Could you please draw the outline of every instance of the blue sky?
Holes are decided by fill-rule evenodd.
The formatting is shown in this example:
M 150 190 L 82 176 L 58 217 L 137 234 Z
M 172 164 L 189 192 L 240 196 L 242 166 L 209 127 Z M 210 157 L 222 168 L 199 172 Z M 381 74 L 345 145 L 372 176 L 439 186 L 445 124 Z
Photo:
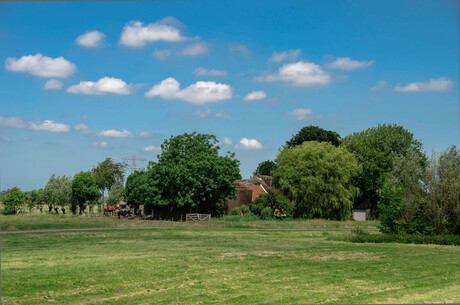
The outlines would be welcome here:
M 108 156 L 117 161 L 132 155 L 155 161 L 160 144 L 172 135 L 194 131 L 215 134 L 221 143 L 222 151 L 233 151 L 241 162 L 241 175 L 248 178 L 260 162 L 275 158 L 279 147 L 301 128 L 311 124 L 336 131 L 342 136 L 384 123 L 400 123 L 422 141 L 429 155 L 434 147 L 438 151 L 460 143 L 459 124 L 459 1 L 164 1 L 114 2 L 93 2 L 0 3 L 0 58 L 4 63 L 0 73 L 0 163 L 1 189 L 18 186 L 25 190 L 43 187 L 51 174 L 72 175 L 81 170 L 88 170 Z

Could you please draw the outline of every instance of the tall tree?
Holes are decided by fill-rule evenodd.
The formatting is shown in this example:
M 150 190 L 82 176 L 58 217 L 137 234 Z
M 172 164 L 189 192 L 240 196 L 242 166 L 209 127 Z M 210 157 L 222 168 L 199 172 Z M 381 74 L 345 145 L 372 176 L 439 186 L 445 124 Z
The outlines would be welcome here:
M 328 142 L 337 147 L 340 145 L 341 138 L 339 134 L 333 131 L 329 131 L 321 128 L 317 126 L 309 125 L 310 126 L 303 127 L 297 134 L 292 136 L 290 140 L 286 142 L 286 147 L 291 147 L 299 145 L 306 141 Z
M 276 158 L 278 167 L 274 172 L 275 186 L 280 189 L 292 199 L 295 200 L 296 216 L 311 218 L 322 218 L 344 220 L 349 218 L 353 204 L 353 199 L 358 190 L 352 185 L 352 180 L 360 171 L 360 167 L 356 158 L 344 148 L 334 146 L 330 143 L 312 141 L 290 148 L 284 148 Z
M 24 204 L 26 200 L 26 196 L 21 190 L 19 187 L 16 186 L 9 190 L 8 190 L 7 194 L 1 197 L 1 201 L 3 205 L 3 214 L 13 214 Z
M 377 203 L 379 199 L 378 191 L 381 189 L 385 179 L 385 174 L 389 172 L 393 167 L 393 162 L 396 156 L 405 156 L 409 153 L 413 153 L 419 155 L 423 168 L 426 163 L 426 158 L 422 150 L 422 145 L 420 141 L 415 140 L 413 134 L 401 126 L 398 125 L 384 124 L 351 134 L 344 138 L 342 145 L 354 154 L 358 159 L 363 168 L 362 174 L 356 180 L 356 184 L 360 189 L 360 198 L 369 198 L 371 202 L 371 212 L 372 216 L 377 216 Z
M 95 205 L 100 195 L 94 178 L 90 172 L 78 172 L 74 177 L 72 184 L 72 211 L 75 215 L 77 205 L 80 207 L 80 214 L 82 214 L 85 209 L 87 205 Z
M 108 205 L 112 205 L 117 204 L 123 199 L 124 189 L 123 185 L 120 182 L 116 182 L 111 188 L 108 194 L 107 203 Z
M 271 176 L 271 174 L 272 170 L 276 169 L 277 166 L 275 162 L 270 160 L 268 160 L 260 163 L 254 172 L 253 175 L 259 174 L 262 175 L 266 175 Z
M 56 177 L 54 173 L 49 179 L 47 184 L 44 189 L 41 198 L 41 200 L 46 203 L 49 207 L 49 212 L 51 212 L 53 208 L 58 209 L 56 208 L 61 207 L 64 212 L 65 207 L 71 205 L 72 188 L 72 177 L 63 175 L 64 176 L 58 176 Z
M 171 205 L 174 209 L 184 212 L 194 211 L 207 213 L 220 214 L 219 207 L 229 196 L 235 197 L 236 189 L 233 181 L 241 178 L 239 171 L 239 162 L 234 155 L 228 152 L 225 156 L 219 156 L 219 148 L 217 139 L 214 135 L 204 134 L 194 132 L 171 137 L 162 144 L 162 152 L 158 157 L 158 163 L 150 162 L 147 173 L 149 189 L 154 193 L 150 196 L 157 205 Z
M 96 182 L 97 187 L 100 191 L 103 201 L 104 199 L 105 190 L 110 190 L 113 185 L 117 182 L 123 184 L 124 172 L 126 165 L 123 163 L 114 162 L 111 158 L 106 158 L 103 162 L 99 162 L 96 167 L 92 168 L 92 173 Z

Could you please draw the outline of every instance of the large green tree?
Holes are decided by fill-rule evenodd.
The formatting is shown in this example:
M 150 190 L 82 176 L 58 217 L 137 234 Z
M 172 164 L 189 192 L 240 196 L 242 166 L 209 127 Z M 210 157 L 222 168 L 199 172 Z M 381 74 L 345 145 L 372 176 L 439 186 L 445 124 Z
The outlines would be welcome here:
M 137 170 L 130 174 L 127 178 L 123 194 L 124 198 L 129 205 L 137 210 L 140 205 L 157 205 L 158 203 L 160 191 L 153 186 L 160 183 L 150 180 L 149 177 L 148 172 L 144 170 Z
M 333 131 L 329 131 L 324 129 L 317 126 L 309 125 L 310 126 L 303 127 L 297 134 L 292 136 L 290 140 L 286 142 L 286 147 L 291 147 L 299 145 L 306 141 L 328 142 L 335 146 L 339 146 L 340 144 L 341 138 L 339 134 Z
M 377 203 L 379 199 L 378 191 L 381 189 L 385 180 L 385 174 L 389 172 L 393 167 L 393 162 L 397 156 L 405 156 L 409 153 L 417 154 L 420 158 L 421 165 L 425 167 L 426 158 L 422 150 L 422 145 L 419 141 L 415 140 L 413 134 L 401 126 L 398 125 L 384 124 L 364 130 L 364 131 L 353 133 L 343 139 L 342 144 L 345 147 L 356 156 L 363 168 L 362 172 L 357 178 L 355 183 L 360 188 L 360 199 L 369 198 L 371 202 L 371 212 L 372 216 L 377 216 Z
M 253 174 L 254 175 L 258 174 L 263 175 L 271 176 L 271 174 L 272 170 L 276 169 L 277 166 L 275 162 L 270 160 L 268 160 L 260 163 L 256 169 Z
M 51 212 L 53 207 L 57 210 L 58 207 L 61 207 L 64 212 L 65 207 L 71 205 L 72 191 L 72 177 L 63 175 L 64 176 L 58 176 L 56 177 L 54 173 L 49 179 L 47 184 L 43 190 L 41 197 L 41 201 L 45 202 L 49 208 L 49 212 Z
M 15 186 L 6 193 L 7 194 L 1 197 L 1 201 L 3 205 L 3 214 L 14 214 L 21 206 L 25 204 L 26 199 L 26 195 L 23 193 L 19 187 Z
M 111 188 L 108 194 L 107 203 L 107 205 L 112 205 L 117 204 L 123 199 L 124 189 L 123 185 L 119 182 L 116 182 Z
M 308 218 L 322 218 L 343 220 L 349 218 L 353 204 L 353 199 L 358 190 L 352 185 L 352 180 L 360 171 L 360 167 L 356 158 L 344 148 L 334 146 L 328 142 L 322 142 L 310 141 L 294 147 L 283 149 L 276 159 L 278 167 L 274 172 L 275 186 L 280 189 L 292 199 L 295 200 L 296 216 Z
M 94 178 L 89 170 L 88 172 L 80 172 L 75 175 L 72 182 L 72 211 L 75 215 L 77 205 L 80 209 L 80 213 L 81 215 L 87 206 L 91 206 L 97 204 L 97 200 L 100 195 Z
M 124 163 L 119 162 L 115 162 L 110 158 L 106 158 L 103 162 L 99 162 L 96 167 L 92 168 L 92 173 L 96 182 L 97 187 L 100 191 L 103 201 L 104 199 L 104 195 L 106 190 L 110 190 L 116 182 L 123 184 L 124 175 L 124 171 L 126 166 Z
M 170 205 L 175 209 L 181 212 L 198 212 L 218 214 L 220 205 L 229 197 L 235 197 L 237 191 L 234 184 L 234 180 L 240 179 L 239 166 L 240 162 L 229 152 L 224 156 L 220 156 L 218 142 L 214 135 L 204 134 L 194 132 L 171 137 L 161 145 L 162 153 L 158 155 L 158 162 L 150 162 L 147 171 L 148 188 L 153 193 L 149 196 L 155 205 Z

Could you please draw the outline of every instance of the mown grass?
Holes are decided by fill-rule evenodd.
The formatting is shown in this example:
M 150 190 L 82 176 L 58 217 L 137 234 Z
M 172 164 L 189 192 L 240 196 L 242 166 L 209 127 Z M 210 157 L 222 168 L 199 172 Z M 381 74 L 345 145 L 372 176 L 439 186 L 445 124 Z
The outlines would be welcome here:
M 175 227 L 173 228 L 189 227 L 238 228 L 295 228 L 300 229 L 304 228 L 319 229 L 350 229 L 359 226 L 363 228 L 375 229 L 378 225 L 377 221 L 360 222 L 346 221 L 310 220 L 295 219 L 293 220 L 283 220 L 245 221 L 245 218 L 237 219 L 228 217 L 218 218 L 214 218 L 209 222 L 204 222 L 191 224 L 183 222 L 120 219 L 116 217 L 97 215 L 90 216 L 53 214 L 36 214 L 14 215 L 1 215 L 0 218 L 1 231 L 33 230 L 54 229 L 95 228 L 130 227 Z
M 219 303 L 238 304 L 362 303 L 383 303 L 460 302 L 460 248 L 452 246 L 392 244 L 359 244 L 329 239 L 350 232 L 334 231 L 257 231 L 245 228 L 211 227 L 196 227 L 192 224 L 182 224 L 171 229 L 111 230 L 79 232 L 36 233 L 1 235 L 1 279 L 2 304 L 40 304 L 53 302 L 59 304 L 173 304 Z

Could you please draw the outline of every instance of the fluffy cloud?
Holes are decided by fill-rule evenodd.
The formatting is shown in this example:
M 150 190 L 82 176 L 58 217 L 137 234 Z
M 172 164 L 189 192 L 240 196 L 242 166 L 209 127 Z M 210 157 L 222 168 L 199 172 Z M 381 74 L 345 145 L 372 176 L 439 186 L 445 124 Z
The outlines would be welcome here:
M 152 43 L 158 41 L 178 42 L 186 40 L 186 38 L 180 34 L 179 29 L 172 25 L 165 24 L 164 22 L 151 23 L 145 26 L 139 21 L 131 21 L 129 24 L 125 25 L 121 35 L 119 43 L 122 45 L 130 47 L 143 47 L 148 43 Z
M 295 60 L 301 53 L 301 49 L 296 49 L 298 50 L 291 50 L 279 52 L 280 53 L 276 52 L 273 53 L 271 58 L 269 58 L 269 62 L 281 62 L 285 60 Z
M 211 70 L 201 67 L 199 67 L 194 70 L 194 74 L 198 76 L 204 76 L 202 75 L 213 76 L 227 76 L 227 72 L 226 71 L 211 69 Z
M 235 145 L 235 149 L 244 150 L 259 150 L 264 149 L 264 145 L 255 139 L 252 139 L 242 138 L 239 143 Z
M 262 75 L 255 78 L 256 81 L 268 82 L 275 81 L 282 81 L 289 82 L 295 86 L 301 86 L 324 85 L 328 84 L 332 81 L 329 73 L 325 72 L 320 66 L 314 63 L 299 61 L 300 62 L 286 64 L 281 67 L 278 72 L 274 74 Z
M 231 99 L 234 90 L 228 85 L 219 83 L 200 81 L 185 88 L 180 91 L 180 83 L 175 80 L 174 78 L 170 77 L 158 84 L 153 86 L 150 90 L 145 93 L 145 97 L 152 98 L 157 96 L 163 99 L 181 99 L 195 105 L 201 105 L 212 102 L 216 102 L 224 100 Z
M 287 113 L 290 117 L 291 116 L 295 118 L 295 120 L 299 121 L 307 119 L 313 117 L 315 113 L 310 109 L 308 108 L 304 109 L 298 108 L 299 109 L 295 109 Z
M 205 43 L 201 42 L 197 42 L 187 46 L 182 50 L 181 55 L 195 56 L 207 53 L 207 47 Z
M 58 90 L 62 88 L 63 88 L 64 85 L 62 81 L 54 79 L 50 79 L 45 83 L 44 88 L 46 90 Z
M 142 151 L 147 152 L 161 152 L 161 146 L 147 145 L 149 146 L 144 146 L 142 149 Z
M 155 49 L 153 56 L 157 59 L 161 60 L 165 60 L 167 58 L 171 55 L 171 51 L 168 49 L 158 50 L 160 49 Z
M 0 126 L 10 127 L 15 128 L 25 128 L 36 131 L 62 132 L 67 132 L 71 129 L 69 125 L 60 123 L 56 123 L 51 120 L 46 120 L 42 121 L 38 120 L 32 121 L 26 121 L 18 117 L 10 117 L 8 118 L 0 117 Z
M 105 40 L 106 36 L 106 35 L 98 31 L 90 31 L 83 34 L 81 35 L 76 38 L 76 43 L 82 47 L 93 48 L 101 47 Z
M 383 90 L 387 84 L 387 82 L 383 80 L 380 80 L 376 85 L 370 88 L 370 90 L 375 91 Z
M 347 57 L 343 58 L 338 58 L 334 61 L 325 65 L 325 67 L 329 69 L 346 70 L 351 71 L 349 70 L 362 69 L 371 66 L 376 61 L 363 61 L 351 60 L 351 58 Z
M 131 85 L 129 85 L 120 79 L 108 77 L 100 78 L 97 82 L 87 81 L 82 81 L 78 84 L 72 86 L 67 89 L 67 92 L 75 94 L 96 95 L 104 95 L 109 93 L 113 94 L 122 95 L 127 95 L 131 94 L 133 90 Z
M 68 61 L 62 57 L 52 58 L 40 54 L 30 55 L 24 56 L 18 59 L 16 58 L 7 58 L 5 62 L 5 68 L 9 71 L 29 73 L 35 76 L 41 77 L 52 78 L 50 77 L 59 78 L 66 78 L 74 74 L 77 70 L 76 65 Z
M 107 142 L 103 141 L 101 142 L 95 142 L 94 141 L 93 146 L 96 147 L 104 149 L 107 149 L 112 148 Z
M 247 96 L 243 98 L 243 100 L 248 101 L 261 100 L 266 98 L 267 96 L 267 94 L 263 91 L 252 91 L 252 92 L 247 95 Z
M 223 112 L 224 111 L 221 111 L 215 114 L 216 119 L 217 118 L 222 119 L 227 119 L 231 118 L 231 115 Z
M 450 80 L 444 77 L 438 79 L 431 79 L 427 82 L 419 82 L 411 83 L 405 86 L 401 86 L 399 83 L 394 89 L 395 91 L 400 92 L 423 92 L 442 91 L 446 91 L 450 89 L 454 85 L 453 81 Z
M 231 138 L 227 137 L 223 137 L 223 141 L 225 145 L 230 146 L 233 144 L 233 140 Z
M 110 129 L 108 130 L 102 130 L 97 132 L 97 135 L 100 136 L 107 137 L 126 138 L 130 138 L 134 137 L 134 134 L 133 134 L 129 131 L 125 129 L 124 129 L 121 131 L 119 131 L 114 129 Z
M 210 109 L 208 109 L 204 111 L 198 110 L 193 113 L 192 112 L 192 116 L 194 116 L 200 118 L 205 118 L 209 117 L 212 113 Z

